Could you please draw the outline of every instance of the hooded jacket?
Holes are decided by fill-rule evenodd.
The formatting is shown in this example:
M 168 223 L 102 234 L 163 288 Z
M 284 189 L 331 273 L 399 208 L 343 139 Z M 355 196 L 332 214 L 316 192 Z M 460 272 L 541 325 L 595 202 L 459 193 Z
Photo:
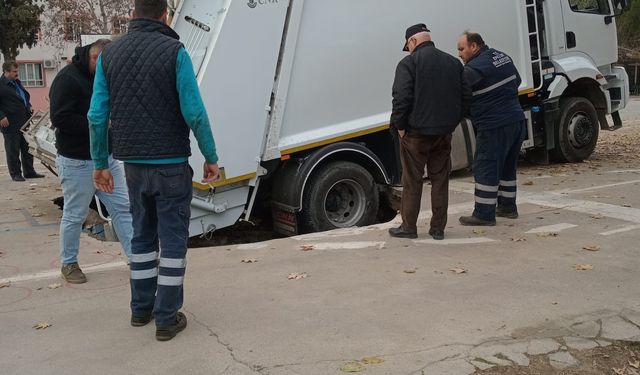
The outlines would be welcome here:
M 76 48 L 72 63 L 63 68 L 55 77 L 50 90 L 50 115 L 52 123 L 56 131 L 56 145 L 58 154 L 69 158 L 81 160 L 91 160 L 89 130 L 87 116 L 90 105 L 93 88 L 93 76 L 89 70 L 89 54 L 90 46 Z

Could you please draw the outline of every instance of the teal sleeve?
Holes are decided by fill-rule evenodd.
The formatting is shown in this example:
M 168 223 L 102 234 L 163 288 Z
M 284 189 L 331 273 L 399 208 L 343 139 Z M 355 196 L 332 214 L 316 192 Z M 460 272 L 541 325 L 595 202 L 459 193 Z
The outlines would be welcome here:
M 208 164 L 217 163 L 218 159 L 216 148 L 207 112 L 201 97 L 192 62 L 186 50 L 183 47 L 178 54 L 176 68 L 176 83 L 180 101 L 180 106 L 182 114 L 186 122 L 193 132 L 196 138 L 200 150 Z
M 102 56 L 100 55 L 97 61 L 92 98 L 88 115 L 90 138 L 90 150 L 92 159 L 94 163 L 94 170 L 109 169 L 108 158 L 108 131 L 110 111 L 110 96 L 101 61 Z

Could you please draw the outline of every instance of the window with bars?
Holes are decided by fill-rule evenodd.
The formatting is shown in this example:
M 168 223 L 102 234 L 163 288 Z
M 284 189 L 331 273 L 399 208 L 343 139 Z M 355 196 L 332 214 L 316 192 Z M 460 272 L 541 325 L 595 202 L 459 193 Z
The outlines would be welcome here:
M 130 20 L 126 17 L 114 17 L 112 20 L 112 34 L 118 35 L 122 34 L 126 34 L 128 29 L 128 20 Z
M 44 78 L 43 67 L 41 63 L 19 63 L 19 78 L 22 83 L 24 87 L 44 87 Z

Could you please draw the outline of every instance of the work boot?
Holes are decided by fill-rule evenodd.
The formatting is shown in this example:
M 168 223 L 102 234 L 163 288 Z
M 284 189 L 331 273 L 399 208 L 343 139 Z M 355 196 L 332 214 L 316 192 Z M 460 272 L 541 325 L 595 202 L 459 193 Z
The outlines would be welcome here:
M 25 173 L 24 177 L 28 179 L 40 178 L 44 178 L 45 176 L 36 172 L 35 172 L 27 174 Z
M 15 176 L 11 176 L 12 180 L 17 182 L 21 182 L 25 181 L 25 178 L 21 175 L 13 175 Z
M 497 206 L 496 211 L 496 216 L 498 217 L 502 217 L 512 219 L 517 219 L 519 216 L 517 209 L 518 208 L 508 209 L 503 206 Z
M 417 236 L 417 231 L 410 231 L 403 229 L 401 225 L 400 227 L 396 228 L 390 228 L 388 231 L 389 233 L 392 237 L 401 238 L 415 239 L 419 236 Z
M 85 275 L 82 271 L 77 263 L 72 263 L 67 265 L 63 265 L 61 269 L 62 278 L 69 283 L 76 284 L 81 284 L 86 282 L 87 280 Z
M 174 323 L 168 326 L 164 327 L 157 327 L 156 332 L 156 339 L 159 341 L 168 341 L 175 337 L 178 333 L 185 329 L 187 325 L 187 317 L 181 312 L 176 313 L 176 319 Z
M 485 220 L 478 218 L 474 216 L 462 216 L 459 218 L 459 222 L 464 226 L 495 226 L 497 221 L 493 220 L 494 221 Z
M 149 314 L 145 315 L 138 316 L 132 315 L 131 318 L 131 326 L 136 327 L 141 327 L 146 325 L 152 320 L 153 316 L 150 312 Z
M 442 230 L 434 229 L 430 229 L 429 231 L 429 235 L 431 235 L 434 240 L 444 240 L 444 231 Z

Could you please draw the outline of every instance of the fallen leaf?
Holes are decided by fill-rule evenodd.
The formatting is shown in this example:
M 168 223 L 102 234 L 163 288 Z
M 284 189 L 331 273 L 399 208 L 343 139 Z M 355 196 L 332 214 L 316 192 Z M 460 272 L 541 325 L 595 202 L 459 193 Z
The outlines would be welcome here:
M 366 357 L 362 359 L 362 363 L 366 364 L 367 365 L 371 365 L 380 364 L 384 362 L 385 361 L 381 358 L 377 357 Z
M 613 368 L 612 369 L 612 370 L 615 374 L 620 375 L 626 375 L 625 373 L 625 371 L 626 373 L 625 368 L 619 368 L 621 369 Z
M 532 181 L 527 181 L 523 183 L 523 185 L 528 186 L 533 186 L 534 184 L 534 182 Z
M 629 208 L 633 207 L 629 204 L 623 204 L 623 207 Z
M 33 187 L 35 187 L 39 185 L 36 183 L 32 183 L 28 186 Z
M 579 264 L 575 266 L 575 269 L 579 271 L 586 271 L 593 270 L 594 268 L 594 266 L 589 264 Z
M 598 214 L 596 215 L 592 215 L 591 218 L 599 220 L 599 219 L 603 219 L 605 217 L 602 215 Z
M 301 250 L 304 251 L 310 251 L 314 250 L 314 246 L 312 245 L 301 245 Z
M 463 268 L 457 267 L 458 268 L 454 268 L 450 269 L 450 271 L 456 274 L 461 274 L 468 273 L 468 270 Z
M 298 280 L 303 279 L 308 277 L 308 274 L 306 273 L 292 273 L 288 275 L 288 279 L 291 280 Z
M 542 238 L 549 237 L 558 237 L 559 235 L 559 233 L 555 232 L 546 232 L 544 233 L 537 233 L 538 238 L 539 237 L 544 237 Z
M 475 229 L 474 228 L 473 233 L 477 235 L 481 235 L 485 234 L 485 231 L 481 229 Z
M 101 254 L 105 252 L 102 250 L 98 250 L 94 253 L 99 254 Z
M 514 242 L 526 242 L 526 238 L 520 237 L 516 237 L 518 238 L 512 238 L 511 240 Z
M 415 274 L 417 271 L 417 269 L 415 268 L 411 269 L 404 270 L 404 273 L 411 274 Z
M 44 213 L 34 213 L 30 216 L 35 217 L 41 217 L 45 215 Z
M 48 328 L 52 326 L 51 324 L 44 322 L 40 322 L 42 323 L 38 323 L 31 328 L 33 328 L 37 330 L 43 330 Z
M 258 259 L 252 258 L 247 258 L 249 259 L 244 259 L 240 262 L 243 263 L 249 263 L 247 264 L 253 263 L 257 263 L 258 261 Z
M 365 370 L 365 368 L 361 363 L 357 362 L 347 362 L 339 369 L 343 372 L 361 372 Z
M 629 365 L 634 368 L 636 369 L 640 369 L 640 361 L 637 360 L 633 362 L 631 361 L 629 361 Z
M 53 283 L 55 284 L 51 284 L 47 286 L 49 290 L 50 289 L 56 289 L 62 287 L 62 284 L 58 283 Z
M 587 246 L 583 246 L 582 249 L 585 250 L 589 251 L 596 252 L 601 250 L 601 246 L 597 245 L 589 245 Z
M 0 283 L 0 289 L 9 287 L 11 286 L 11 282 L 2 282 L 4 283 Z

